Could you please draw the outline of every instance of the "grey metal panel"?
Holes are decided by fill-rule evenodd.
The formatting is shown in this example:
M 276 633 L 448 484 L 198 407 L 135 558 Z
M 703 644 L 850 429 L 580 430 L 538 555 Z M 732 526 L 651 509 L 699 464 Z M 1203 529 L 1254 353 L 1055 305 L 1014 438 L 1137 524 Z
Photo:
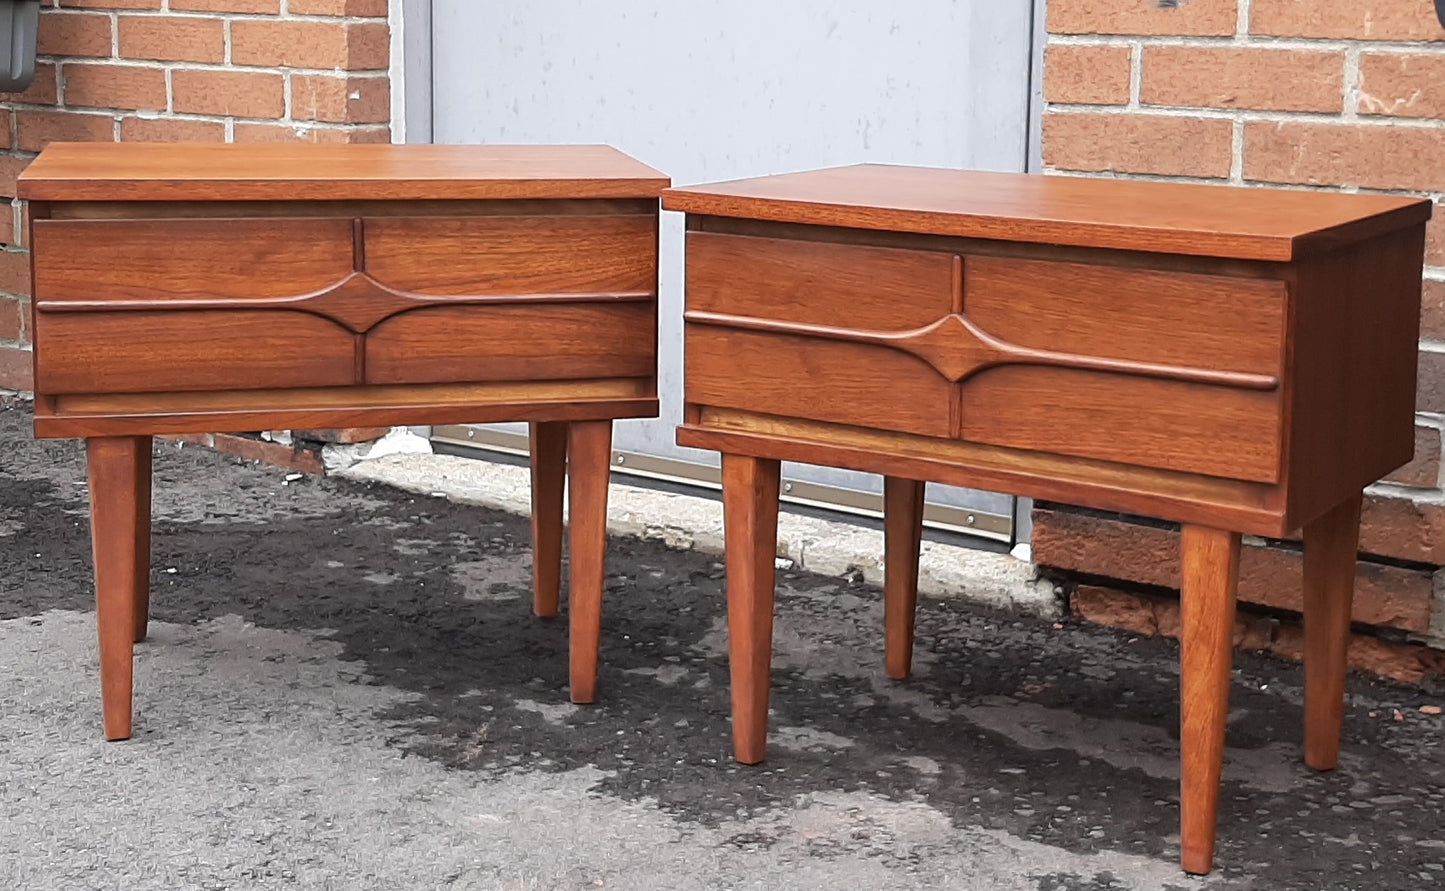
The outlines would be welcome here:
M 901 5 L 858 0 L 690 0 L 628 0 L 606 4 L 577 0 L 434 0 L 432 7 L 432 131 L 436 143 L 607 142 L 672 175 L 679 185 L 866 161 L 1022 171 L 1028 162 L 1031 77 L 1034 54 L 1033 3 L 956 0 L 919 0 Z M 681 415 L 682 219 L 666 212 L 662 221 L 660 359 L 661 419 L 618 424 L 617 448 L 716 465 L 717 455 L 678 448 L 672 439 Z M 1012 516 L 1009 496 L 933 487 L 930 499 Z M 878 478 L 828 468 L 791 468 L 800 478 L 877 490 Z

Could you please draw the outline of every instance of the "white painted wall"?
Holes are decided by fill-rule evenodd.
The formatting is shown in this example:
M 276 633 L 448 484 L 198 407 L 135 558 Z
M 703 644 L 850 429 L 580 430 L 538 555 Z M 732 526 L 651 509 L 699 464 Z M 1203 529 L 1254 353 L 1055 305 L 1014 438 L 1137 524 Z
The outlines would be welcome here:
M 431 0 L 430 125 L 432 140 L 441 143 L 609 143 L 670 174 L 678 185 L 868 161 L 1022 171 L 1028 164 L 1034 3 L 1030 0 L 788 0 L 484 0 Z M 672 432 L 680 418 L 682 237 L 680 214 L 664 214 L 660 279 L 663 418 L 619 425 L 618 448 L 681 457 Z M 412 89 L 419 73 L 415 57 L 407 63 L 407 140 L 415 142 L 422 112 Z M 952 493 L 942 499 L 1000 513 L 1011 512 L 1010 498 Z M 877 490 L 877 479 L 820 470 L 796 475 Z M 686 457 L 712 462 L 716 456 L 689 451 Z

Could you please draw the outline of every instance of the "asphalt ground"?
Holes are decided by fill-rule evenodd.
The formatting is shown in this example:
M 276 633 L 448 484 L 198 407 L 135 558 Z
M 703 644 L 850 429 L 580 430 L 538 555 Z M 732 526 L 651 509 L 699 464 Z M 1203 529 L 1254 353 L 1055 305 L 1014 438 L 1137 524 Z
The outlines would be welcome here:
M 566 621 L 531 617 L 527 518 L 341 479 L 300 478 L 198 449 L 156 446 L 152 636 L 136 650 L 136 737 L 116 744 L 101 741 L 83 453 L 77 442 L 34 442 L 24 405 L 0 409 L 0 889 L 446 888 L 797 889 L 1420 889 L 1445 883 L 1445 719 L 1419 710 L 1442 701 L 1441 691 L 1350 678 L 1341 770 L 1316 775 L 1300 761 L 1301 674 L 1297 665 L 1243 653 L 1236 659 L 1216 873 L 1203 881 L 1177 871 L 1177 645 L 1075 623 L 1021 618 L 948 599 L 920 604 L 915 678 L 892 683 L 881 670 L 881 592 L 858 581 L 780 572 L 770 759 L 746 768 L 730 760 L 723 570 L 715 556 L 626 537 L 610 541 L 598 703 L 576 708 L 566 698 Z

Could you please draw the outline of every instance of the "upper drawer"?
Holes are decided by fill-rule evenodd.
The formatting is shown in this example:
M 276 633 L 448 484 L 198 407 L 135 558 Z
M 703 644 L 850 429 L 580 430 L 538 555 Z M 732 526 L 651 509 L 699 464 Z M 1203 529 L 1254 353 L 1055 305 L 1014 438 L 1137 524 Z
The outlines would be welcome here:
M 381 284 L 396 290 L 438 296 L 533 294 L 625 293 L 654 294 L 657 277 L 657 216 L 650 214 L 570 214 L 566 215 L 368 218 L 364 226 L 364 269 Z
M 198 220 L 34 220 L 33 246 L 36 300 L 41 301 L 165 301 L 284 298 L 320 291 L 335 284 L 352 272 L 354 262 L 352 222 L 343 219 L 238 218 Z
M 695 232 L 687 234 L 687 310 L 821 325 L 883 331 L 911 330 L 929 325 L 950 312 L 959 288 L 960 260 L 950 253 Z
M 1014 346 L 1057 353 L 1194 369 L 1276 376 L 1282 371 L 1286 286 L 1278 281 L 1064 262 L 969 256 L 964 277 L 964 314 L 984 333 Z

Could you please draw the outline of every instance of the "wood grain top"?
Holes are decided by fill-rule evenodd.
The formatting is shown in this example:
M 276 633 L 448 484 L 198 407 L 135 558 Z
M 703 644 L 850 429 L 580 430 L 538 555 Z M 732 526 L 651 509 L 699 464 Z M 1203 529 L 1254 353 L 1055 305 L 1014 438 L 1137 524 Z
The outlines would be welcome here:
M 671 182 L 665 175 L 606 145 L 533 146 L 53 143 L 19 177 L 19 197 L 44 201 L 211 201 L 654 198 Z
M 1285 261 L 1421 223 L 1430 217 L 1432 205 L 1429 200 L 1395 196 L 972 171 L 881 165 L 858 165 L 665 190 L 663 208 L 697 214 L 782 222 L 1267 261 Z

